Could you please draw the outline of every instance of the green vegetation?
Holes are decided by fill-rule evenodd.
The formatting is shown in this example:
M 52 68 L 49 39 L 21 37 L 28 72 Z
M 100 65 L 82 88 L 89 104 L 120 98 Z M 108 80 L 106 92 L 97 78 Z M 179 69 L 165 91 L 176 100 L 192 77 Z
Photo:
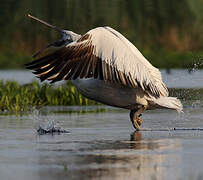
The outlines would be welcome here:
M 5 111 L 5 110 L 12 111 L 25 111 L 29 110 L 34 107 L 38 108 L 45 105 L 98 105 L 99 103 L 90 100 L 84 97 L 80 94 L 78 92 L 71 83 L 67 83 L 67 84 L 56 87 L 50 86 L 52 85 L 44 84 L 41 85 L 37 82 L 33 82 L 29 84 L 23 85 L 21 85 L 16 82 L 6 82 L 0 81 L 0 110 Z
M 177 97 L 182 100 L 185 101 L 202 101 L 203 99 L 203 89 L 200 88 L 196 89 L 188 88 L 190 89 L 174 88 L 170 88 L 169 91 L 169 96 L 176 97 Z
M 147 50 L 143 51 L 144 56 L 156 67 L 160 68 L 164 68 L 168 69 L 173 68 L 181 68 L 190 69 L 194 67 L 197 69 L 202 68 L 203 61 L 202 57 L 203 53 L 199 52 L 194 53 L 190 52 L 184 52 L 170 51 L 158 49 L 153 49 L 155 50 Z M 196 63 L 196 67 L 195 65 Z
M 203 29 L 203 0 L 197 0 L 193 1 L 189 0 L 183 0 L 179 1 L 175 0 L 99 0 L 68 0 L 52 1 L 44 0 L 43 2 L 39 0 L 32 1 L 28 0 L 1 0 L 0 7 L 0 23 L 1 27 L 0 56 L 0 68 L 24 68 L 23 64 L 27 62 L 31 59 L 31 55 L 46 44 L 59 38 L 59 34 L 32 20 L 27 17 L 27 13 L 30 13 L 49 22 L 66 29 L 72 30 L 78 33 L 82 34 L 95 27 L 108 25 L 119 31 L 127 37 L 155 66 L 163 68 L 188 68 L 196 62 L 200 62 L 203 51 L 203 37 L 202 33 Z
M 46 105 L 48 106 L 57 105 L 71 106 L 74 105 L 101 105 L 101 104 L 83 97 L 74 87 L 70 82 L 63 85 L 55 86 L 50 85 L 45 83 L 41 84 L 37 82 L 33 82 L 25 85 L 21 85 L 16 82 L 6 82 L 0 81 L 0 110 L 3 111 L 17 112 L 26 111 L 32 110 L 32 108 L 39 108 Z M 170 96 L 176 96 L 184 101 L 197 101 L 195 100 L 202 101 L 203 99 L 203 89 L 170 89 Z
M 203 101 L 203 89 L 186 89 L 176 88 L 173 88 L 169 89 L 169 92 L 170 96 L 177 97 L 180 99 L 184 106 L 195 107 L 195 106 L 202 107 Z

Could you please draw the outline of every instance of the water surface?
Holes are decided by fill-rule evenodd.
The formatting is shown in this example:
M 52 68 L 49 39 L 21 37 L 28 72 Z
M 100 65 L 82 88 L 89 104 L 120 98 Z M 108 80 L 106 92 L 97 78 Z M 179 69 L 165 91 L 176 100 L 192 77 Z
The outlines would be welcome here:
M 143 131 L 135 132 L 131 125 L 127 111 L 119 109 L 107 107 L 105 112 L 94 113 L 93 110 L 105 107 L 72 107 L 46 107 L 41 110 L 40 115 L 32 114 L 23 114 L 18 116 L 14 115 L 2 114 L 0 118 L 0 179 L 13 179 L 18 180 L 27 179 L 31 180 L 44 179 L 42 180 L 67 179 L 73 180 L 82 179 L 106 180 L 111 179 L 141 179 L 145 180 L 149 179 L 156 180 L 163 179 L 167 180 L 176 179 L 190 180 L 195 179 L 199 180 L 203 179 L 203 131 L 199 130 L 179 130 L 185 128 L 203 128 L 203 110 L 201 106 L 196 107 L 185 107 L 185 114 L 178 114 L 174 111 L 166 110 L 147 111 L 143 116 L 144 121 L 143 126 Z M 37 134 L 35 128 L 38 120 L 42 121 L 51 120 L 57 121 L 60 126 L 71 132 L 66 134 L 40 135 Z M 88 113 L 76 113 L 81 111 L 86 109 Z M 174 132 L 173 127 L 180 128 Z

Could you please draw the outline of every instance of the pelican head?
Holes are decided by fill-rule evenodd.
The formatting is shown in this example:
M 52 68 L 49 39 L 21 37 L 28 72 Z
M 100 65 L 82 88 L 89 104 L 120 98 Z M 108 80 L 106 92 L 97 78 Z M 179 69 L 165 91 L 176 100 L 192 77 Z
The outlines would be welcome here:
M 78 34 L 71 31 L 66 30 L 62 30 L 61 32 L 62 36 L 62 39 L 66 40 L 70 42 L 73 42 L 78 40 L 78 39 L 82 36 Z

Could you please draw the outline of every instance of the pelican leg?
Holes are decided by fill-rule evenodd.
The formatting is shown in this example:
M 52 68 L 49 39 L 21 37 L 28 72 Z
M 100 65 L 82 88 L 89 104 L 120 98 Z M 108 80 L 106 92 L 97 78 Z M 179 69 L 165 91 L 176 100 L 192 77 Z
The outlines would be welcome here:
M 140 127 L 143 121 L 140 117 L 141 117 L 141 114 L 145 111 L 147 107 L 143 105 L 140 109 L 136 110 L 131 110 L 130 113 L 130 118 L 133 126 L 138 132 L 140 129 Z

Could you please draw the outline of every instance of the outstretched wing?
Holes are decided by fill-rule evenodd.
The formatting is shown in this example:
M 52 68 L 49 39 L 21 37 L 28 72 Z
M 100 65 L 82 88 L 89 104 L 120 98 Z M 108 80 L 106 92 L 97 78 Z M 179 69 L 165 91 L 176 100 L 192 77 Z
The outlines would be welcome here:
M 132 43 L 131 43 L 122 35 L 110 27 L 100 27 L 89 31 L 78 40 L 69 44 L 66 46 L 50 54 L 35 60 L 33 62 L 26 64 L 28 69 L 33 69 L 35 74 L 37 74 L 41 81 L 48 80 L 52 83 L 64 79 L 66 80 L 80 78 L 88 78 L 92 77 L 107 81 L 111 81 L 114 83 L 118 83 L 133 88 L 140 87 L 147 93 L 156 97 L 164 96 L 168 96 L 168 91 L 163 82 L 162 81 L 161 74 L 159 70 L 151 65 Z

